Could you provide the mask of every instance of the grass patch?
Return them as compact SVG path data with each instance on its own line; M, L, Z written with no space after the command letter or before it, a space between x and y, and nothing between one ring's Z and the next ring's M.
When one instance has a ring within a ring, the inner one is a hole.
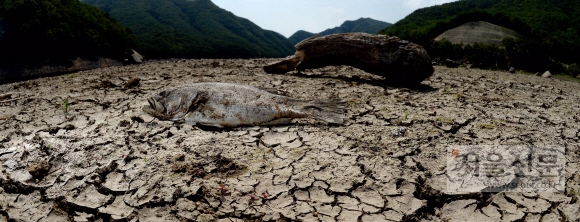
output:
M561 74L556 74L558 75L553 75L554 78L562 80L571 81L580 82L580 79L578 78L573 77L569 75Z
M553 78L554 78L562 80L571 81L580 82L580 78L576 78L570 75L564 74L553 74L552 72ZM535 73L526 72L522 71L519 71L516 73L520 74L529 75L535 75ZM542 74L544 73L539 73Z
M69 98L68 96L63 102L62 105L63 105L63 109L65 113L68 113L69 108L71 104L70 105Z
M453 124L453 120L449 118L443 117L439 117L438 119L437 117L437 122L445 123L449 124Z
M443 89L441 93L444 94L451 94L452 92L451 93L451 88L447 88Z
M78 73L74 73L69 75L68 74L67 78L72 79L77 77L80 75Z

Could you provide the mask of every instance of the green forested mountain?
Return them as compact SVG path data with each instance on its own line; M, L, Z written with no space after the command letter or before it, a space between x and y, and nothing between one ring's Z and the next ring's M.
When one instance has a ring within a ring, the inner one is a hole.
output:
M99 56L116 58L120 58L127 48L136 47L136 40L129 30L100 9L80 2L76 0L1 0L0 5L0 64L10 64L23 62L52 61L63 60L73 57L95 58Z
M371 34L375 34L393 24L389 23L380 21L369 18L362 18L352 21L345 21L341 26L330 29L324 31L319 33L321 36L340 33L355 32L363 32Z
M299 42L303 40L313 36L317 34L313 33L312 33L302 30L300 30L296 32L291 36L287 39L294 45L295 45Z
M150 58L186 57L193 58L208 57L231 58L270 57L283 57L294 53L293 47L285 37L275 32L262 29L247 19L238 17L231 13L218 7L209 0L83 0L87 3L99 7L133 31L139 40L140 52Z
M580 1L576 0L461 0L459 1L417 10L398 22L382 31L381 33L397 36L424 45L432 56L439 56L444 53L448 57L469 57L469 52L463 51L446 43L433 43L434 38L445 31L468 22L477 21L485 21L511 29L523 35L518 39L509 39L504 41L505 50L485 49L496 54L493 59L499 59L494 63L503 63L532 71L539 71L543 69L557 69L562 67L557 61L567 64L580 62L580 56L577 52L580 48L580 40L578 36L580 29ZM508 57L507 61L498 61L502 58ZM447 49L442 51L441 46ZM481 48L486 46L476 45Z
M391 23L384 22L376 20L369 18L362 18L352 21L345 21L341 26L325 30L319 33L322 36L333 34L341 33L356 32L362 32L372 34L376 34L380 31L391 25ZM305 39L315 35L315 34L301 30L289 37L289 39L293 45Z

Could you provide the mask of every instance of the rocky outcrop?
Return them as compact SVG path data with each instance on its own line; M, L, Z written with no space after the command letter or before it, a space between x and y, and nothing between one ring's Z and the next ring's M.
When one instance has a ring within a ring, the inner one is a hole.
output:
M136 51L133 49L128 49L125 54L125 57L123 61L123 65L138 64L140 64L144 62L144 57Z
M343 34L335 34L326 36L309 38L295 45L296 51L295 55L288 57L281 61L265 66L264 70L269 73L284 73L296 70L300 71L328 66L348 65L385 78L385 83L392 85L416 85L431 76L434 70L429 56L422 46L398 38L385 35L374 35L363 33L347 33Z
M445 60L445 65L450 68L458 68L460 66L460 62L454 60L448 59Z
M553 76L550 71L545 71L541 76L541 77L546 78L551 78Z

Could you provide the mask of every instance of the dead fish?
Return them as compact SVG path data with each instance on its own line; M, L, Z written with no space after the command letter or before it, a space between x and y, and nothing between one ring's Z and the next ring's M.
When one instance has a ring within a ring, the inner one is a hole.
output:
M143 106L143 111L161 120L167 120L196 125L208 126L220 128L227 127L287 124L293 119L310 117L318 119L334 124L343 124L344 101L339 99L317 100L301 100L271 93L265 90L245 85L209 82L207 83L196 83L160 92L148 99L149 105Z

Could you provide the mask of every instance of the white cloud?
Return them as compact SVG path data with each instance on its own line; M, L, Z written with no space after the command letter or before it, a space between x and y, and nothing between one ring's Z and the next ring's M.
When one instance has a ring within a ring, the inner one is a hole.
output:
M404 0L403 5L404 3L404 6L414 9L417 9L431 6L435 5L439 5L445 3L456 1L457 0Z

